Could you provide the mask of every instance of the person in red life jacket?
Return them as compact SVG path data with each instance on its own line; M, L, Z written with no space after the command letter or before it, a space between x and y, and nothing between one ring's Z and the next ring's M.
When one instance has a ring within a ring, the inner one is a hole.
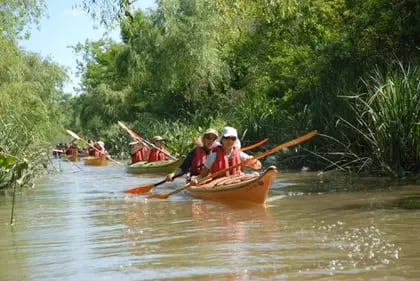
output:
M169 154L165 148L164 149L163 144L164 138L160 136L155 136L154 138L153 136L152 143L153 143L155 147L151 147L148 159L149 163L150 162L167 160L169 158L168 155Z
M215 173L219 171L244 161L244 165L253 169L261 169L262 165L260 161L255 159L251 156L241 151L240 150L240 143L238 139L237 130L232 127L224 127L220 137L216 141L218 144L208 156L199 175L192 177L191 181L193 184L197 184L201 178L206 177L210 173ZM224 173L213 178L213 179L232 175L238 173L243 173L243 164L230 170L228 170Z
M74 139L71 143L69 147L68 147L66 151L66 155L68 156L70 160L75 161L77 160L79 149L76 141L78 140Z
M218 136L217 130L213 129L207 129L203 135L198 138L196 143L196 147L191 150L187 155L185 159L178 169L174 171L166 176L166 181L173 181L174 178L188 173L190 177L198 175L203 167L204 163L209 155L214 144Z
M88 145L85 150L86 155L89 156L95 156L95 150L94 146L95 142L93 139L89 139L88 141Z
M95 156L97 157L101 157L103 156L108 157L109 154L104 145L104 142L100 141L99 141L95 143L94 147L96 148L95 151Z
M136 163L142 161L148 161L149 151L148 149L143 143L136 141L130 143L132 146L130 154L131 156L131 164Z

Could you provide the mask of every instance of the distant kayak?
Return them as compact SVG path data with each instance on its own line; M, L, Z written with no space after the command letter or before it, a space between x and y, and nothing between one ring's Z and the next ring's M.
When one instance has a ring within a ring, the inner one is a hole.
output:
M89 156L84 158L84 163L85 165L98 166L104 166L108 165L108 160L106 156L98 157L93 156Z
M183 158L179 158L181 159L174 160L154 161L152 162L142 161L127 165L127 172L130 173L137 174L158 173L169 173L171 172L180 166L183 160Z

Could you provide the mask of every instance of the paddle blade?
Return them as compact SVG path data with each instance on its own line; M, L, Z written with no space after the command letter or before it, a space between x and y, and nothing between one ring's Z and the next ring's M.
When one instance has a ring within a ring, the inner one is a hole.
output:
M257 147L260 146L265 143L270 139L268 138L266 138L262 140L252 145L251 145L244 147L241 148L241 151L246 151Z
M68 134L69 134L76 139L80 139L80 138L77 134L70 130L66 130Z
M155 186L155 184L151 184L149 185L139 186L131 189L125 190L124 193L133 194L143 194L148 192L152 190Z

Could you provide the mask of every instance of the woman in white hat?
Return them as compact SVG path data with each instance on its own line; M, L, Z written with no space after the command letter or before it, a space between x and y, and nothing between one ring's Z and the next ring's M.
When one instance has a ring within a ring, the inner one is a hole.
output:
M96 149L95 156L97 157L108 156L109 154L105 147L104 142L102 141L97 141L94 146Z
M178 169L174 171L166 176L166 181L172 181L176 177L180 176L187 173L191 176L195 176L200 174L202 168L214 144L218 136L217 130L209 128L211 129L206 130L204 134L198 138L196 143L196 147L191 150L187 155L185 159Z
M198 176L193 178L192 182L196 184L200 178L207 176L211 172L212 174L229 167L242 162L247 166L254 169L261 169L262 164L259 160L253 159L253 157L245 153L240 151L240 146L238 140L237 130L232 127L224 127L220 136L217 141L221 144L215 148L212 152L207 158L204 164L203 168ZM232 175L238 173L243 172L243 167L244 166L240 165L214 178Z

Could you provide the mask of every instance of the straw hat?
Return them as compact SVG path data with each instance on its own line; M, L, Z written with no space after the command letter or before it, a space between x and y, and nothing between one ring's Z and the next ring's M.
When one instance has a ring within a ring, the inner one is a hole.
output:
M216 136L216 139L219 135L218 136L218 131L214 129L210 128L206 130L204 134L204 136L207 135L212 134Z
M159 136L155 136L151 139L154 141L162 141L165 139L163 137Z

